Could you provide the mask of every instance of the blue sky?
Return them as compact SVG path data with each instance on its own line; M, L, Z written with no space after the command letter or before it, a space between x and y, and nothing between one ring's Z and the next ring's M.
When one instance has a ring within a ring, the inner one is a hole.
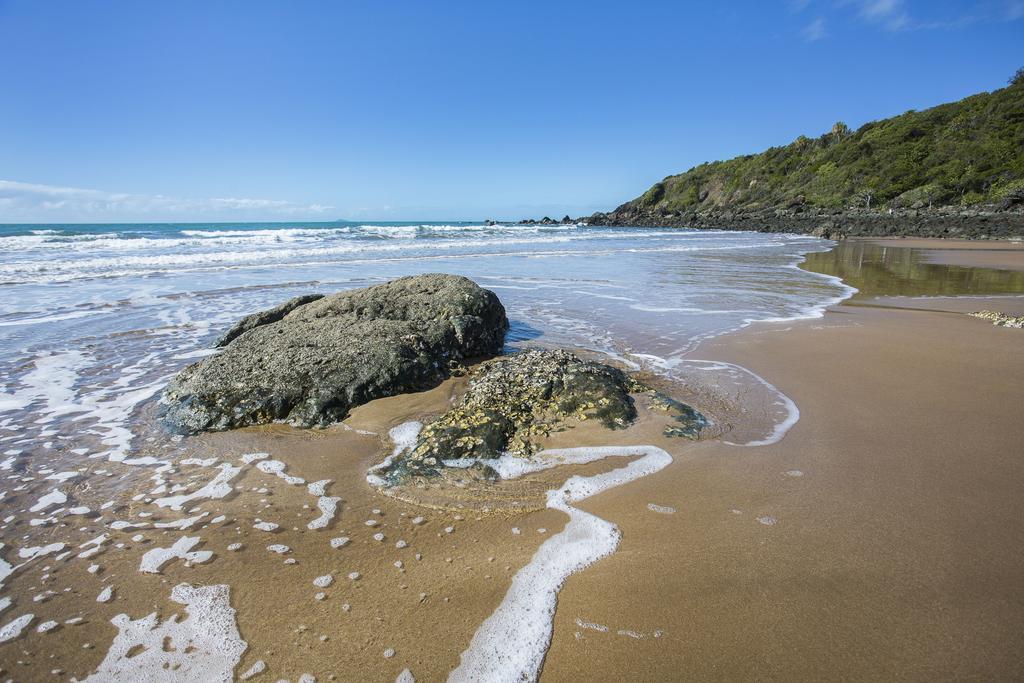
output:
M838 119L852 125L1001 87L1024 61L1024 0L965 2L890 0L789 0L753 2L421 2L50 2L43 0L0 0L0 222L473 219L579 215L612 208L670 173L826 131Z

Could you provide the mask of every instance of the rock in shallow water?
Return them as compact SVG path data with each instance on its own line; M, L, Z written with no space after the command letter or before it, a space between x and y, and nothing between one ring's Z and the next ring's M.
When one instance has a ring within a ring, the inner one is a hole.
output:
M528 456L536 451L539 439L552 431L564 428L569 420L597 420L610 429L625 427L636 418L637 413L630 393L647 389L619 369L582 358L563 350L531 350L486 362L475 372L468 391L455 407L425 427L414 449L389 475L389 480L396 481L409 474L434 475L444 459L493 459L506 452L520 456Z
M226 344L224 351L186 368L170 382L160 402L164 422L175 431L188 434L285 420L300 426L324 426L343 419L351 408L377 398L430 388L448 376L450 367L466 359L493 355L501 351L508 323L504 308L495 294L462 277L442 273L400 278L387 283L310 300L294 299L278 307L242 319L217 344Z

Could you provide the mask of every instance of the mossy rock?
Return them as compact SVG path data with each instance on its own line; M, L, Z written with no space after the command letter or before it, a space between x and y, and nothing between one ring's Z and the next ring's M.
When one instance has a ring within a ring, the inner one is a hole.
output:
M659 392L654 392L651 400L652 406L668 412L674 412L673 419L680 424L665 427L663 434L668 437L682 437L693 440L698 439L702 430L710 424L708 418L694 408Z
M540 440L549 433L567 428L572 421L596 420L609 429L625 428L636 419L637 413L631 393L647 389L619 369L593 361L584 360L564 350L530 350L487 362L477 368L470 382L469 389L456 406L425 427L414 449L395 470L395 474L432 474L448 459L487 460L508 453L518 456L529 456L538 450Z

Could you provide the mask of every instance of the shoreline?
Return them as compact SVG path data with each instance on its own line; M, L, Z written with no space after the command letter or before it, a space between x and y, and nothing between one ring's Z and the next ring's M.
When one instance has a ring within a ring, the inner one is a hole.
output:
M705 342L690 355L740 364L773 383L798 404L802 417L779 443L744 450L716 441L702 442L659 475L592 502L587 510L618 523L625 539L618 553L575 577L563 591L543 680L608 677L609 670L650 679L867 679L967 677L1013 678L1024 672L1024 601L1020 488L1024 483L1024 464L1015 455L1024 436L1019 387L1012 378L1019 367L1020 334L949 310L952 299L937 297L913 309L884 307L899 298L868 305L849 300L828 309L822 319L758 325ZM614 635L660 623L666 636L656 641ZM639 501L652 499L677 508L672 516L648 515ZM1024 314L1024 297L995 298L994 307ZM607 632L581 628L575 620L609 627ZM961 309L981 308L979 295Z
M121 519L151 514L147 496L201 487L226 468L237 469L229 495L185 503L186 511L161 510L130 525L131 543L103 544L88 574L81 563L52 568L43 560L11 577L18 591L64 592L61 599L34 604L35 625L82 614L92 626L63 625L45 638L50 659L25 655L13 674L42 677L56 667L78 676L97 670L116 631L109 622L116 615L183 614L170 589L180 583L229 586L239 635L247 645L234 674L266 661L267 677L334 676L391 681L407 669L419 680L444 680L504 602L517 575L580 514L611 526L621 536L614 551L569 576L557 594L550 648L543 657L540 680L626 678L872 678L943 673L958 663L967 675L1020 673L1023 591L1012 581L1024 568L1014 555L1024 504L1015 501L1024 473L1011 455L1024 436L1013 371L1022 334L961 314L984 306L1024 314L1024 295L908 298L895 280L909 256L926 277L969 271L982 286L1016 287L1017 271L991 270L993 256L1024 267L1024 248L963 246L967 265L924 263L933 244L899 240L898 258L872 262L871 286L812 317L754 324L702 341L682 361L750 372L745 384L678 386L678 379L662 378L722 424L698 442L663 437L666 417L647 412L630 428L611 432L590 421L549 437L546 448L664 449L670 460L660 471L574 502L571 513L543 505L546 493L564 486L567 478L608 478L627 458L580 461L491 486L469 481L385 496L366 483L366 473L390 452L389 429L443 413L465 389L466 378L451 378L432 390L375 400L353 410L344 423L313 431L273 425L200 435L182 443L172 469L138 473L104 495L117 499L109 514ZM139 555L175 544L185 536L201 536L193 561L169 561L159 583L139 569ZM833 253L863 258L878 242L854 240L806 256L798 266L835 279ZM750 391L753 379L765 383L765 415L731 414L726 409L730 392ZM1011 606L964 607L958 590L995 581ZM322 527L313 525L326 495L337 505ZM193 528L171 524L201 510ZM949 643L970 642L953 663ZM97 605L108 587L115 598ZM935 240L945 253L956 243Z
M962 209L955 207L941 207L937 209L898 209L890 213L858 209L846 211L813 207L784 207L764 211L732 210L727 209L701 212L655 213L625 205L607 213L600 212L574 220L592 226L619 227L664 227L710 230L749 231L765 233L803 234L834 239L851 237L965 239L988 241L1024 239L1024 213L1018 210ZM550 219L518 221L515 225L542 225L560 223Z

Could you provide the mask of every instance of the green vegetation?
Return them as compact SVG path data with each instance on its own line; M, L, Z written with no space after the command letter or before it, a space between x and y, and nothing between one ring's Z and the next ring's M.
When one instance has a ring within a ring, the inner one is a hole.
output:
M1024 68L1016 73L1006 88L965 98L960 101L865 124L854 132L841 122L819 138L798 137L792 144L725 161L705 163L679 175L668 176L630 204L637 209L656 214L717 209L741 209L751 211L809 206L838 209L919 208L1001 202L1007 197L1024 195Z

